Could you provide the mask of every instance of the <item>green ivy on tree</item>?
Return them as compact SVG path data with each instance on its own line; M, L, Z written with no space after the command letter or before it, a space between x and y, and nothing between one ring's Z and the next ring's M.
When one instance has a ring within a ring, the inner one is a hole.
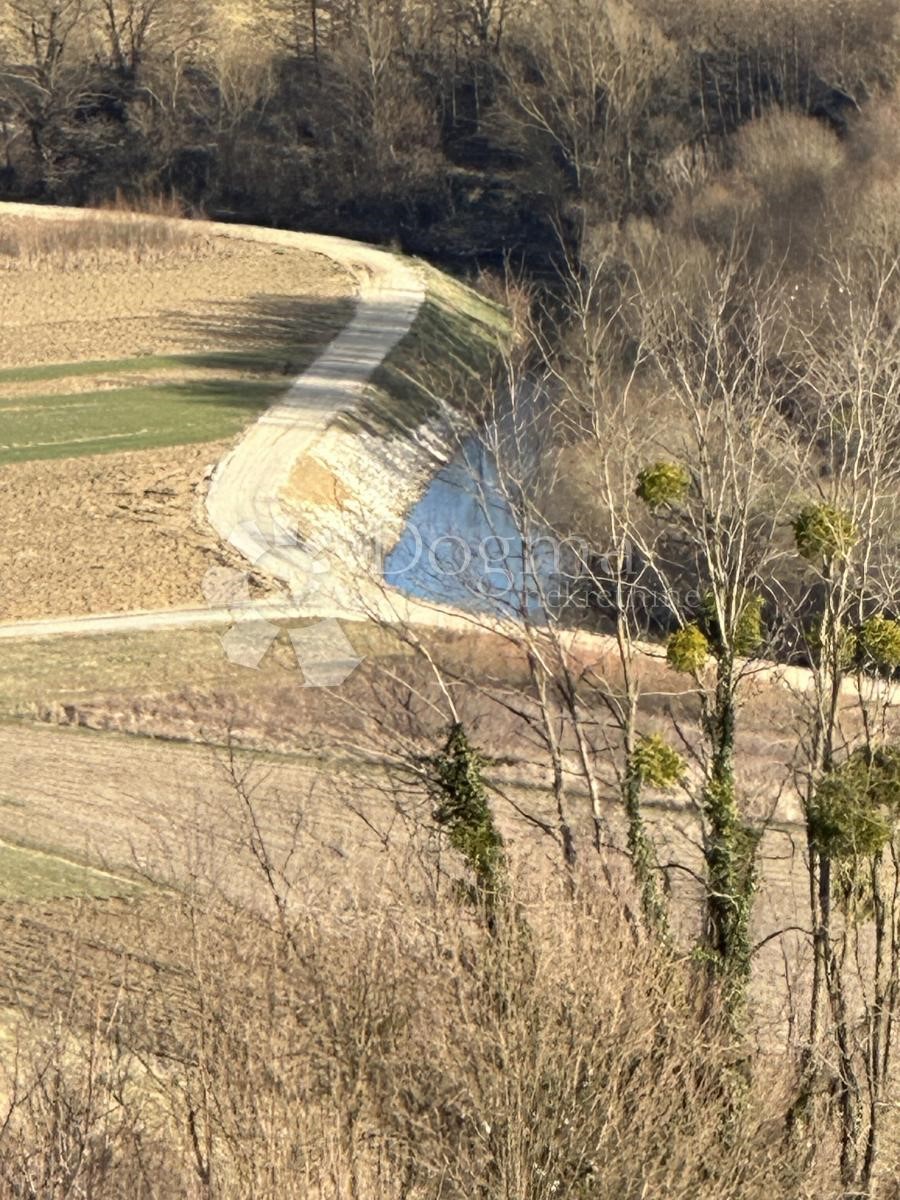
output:
M640 737L627 762L624 791L624 798L628 828L627 837L629 854L636 883L640 891L643 915L648 927L666 942L669 937L668 916L665 899L658 882L659 871L653 846L644 823L640 803L642 790L646 786L663 791L670 791L682 781L686 772L686 764L682 756L661 737L655 734Z
M748 656L757 650L763 639L762 611L764 602L760 596L750 595L745 599L732 632L732 650L735 655ZM714 594L710 592L704 596L702 607L702 630L717 657L726 651L726 642L721 633Z
M473 882L467 893L492 914L503 889L505 866L502 838L494 823L483 778L483 761L471 744L461 724L454 722L442 752L431 760L432 772L432 789L439 802L433 816L438 825L447 832L450 843L462 856L473 876Z

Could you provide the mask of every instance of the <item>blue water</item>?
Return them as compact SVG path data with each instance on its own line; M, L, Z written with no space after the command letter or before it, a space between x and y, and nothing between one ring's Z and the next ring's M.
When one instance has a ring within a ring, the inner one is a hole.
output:
M385 561L385 582L411 596L477 612L487 612L500 616L539 616L548 606L559 571L554 541L523 519L514 494L500 485L495 459L479 440L473 438L464 443L455 458L435 477L426 493L411 512L402 537Z

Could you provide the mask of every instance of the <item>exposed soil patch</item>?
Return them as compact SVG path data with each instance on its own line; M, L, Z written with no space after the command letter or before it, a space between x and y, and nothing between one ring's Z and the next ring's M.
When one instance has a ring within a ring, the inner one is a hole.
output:
M298 459L291 473L288 489L291 498L302 503L309 503L325 507L339 507L351 498L352 493L333 472L306 453Z
M210 444L7 465L0 473L0 620L12 620L43 615L69 615L203 604L200 582L209 565L226 562L244 567L219 541L202 516L203 477L228 449L228 441Z

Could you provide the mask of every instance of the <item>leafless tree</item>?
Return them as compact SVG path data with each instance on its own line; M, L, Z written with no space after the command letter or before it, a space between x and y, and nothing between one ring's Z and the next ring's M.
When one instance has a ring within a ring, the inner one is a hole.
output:
M864 763L866 780L895 746L896 723L892 716L893 690L885 680L900 659L900 645L891 644L900 582L897 575L898 491L897 439L900 428L900 351L898 347L898 261L890 249L848 244L830 246L821 271L826 282L818 317L797 348L806 396L800 410L819 465L815 486L794 526L798 548L806 561L814 600L808 650L814 681L802 734L802 797L808 821L810 901L816 938L809 1032L810 1060L825 1039L825 1056L836 1081L842 1132L842 1171L847 1188L869 1196L876 1164L882 1112L888 1092L900 959L897 857L893 814L882 810L868 783L848 785L837 801L834 790L853 773L853 763ZM866 840L854 820L885 820L884 835Z
M45 185L51 189L59 179L67 157L77 152L72 125L75 110L88 93L89 61L86 52L84 30L87 8L83 0L10 0L0 18L0 35L9 64L0 79L5 102L15 121L26 131Z
M641 20L625 1L599 6L586 0L568 0L552 9L525 9L529 33L516 36L518 29L510 28L503 62L510 118L526 139L543 142L563 161L579 194L613 216L629 208L647 164L640 161L637 132L651 117L666 89L666 80L677 64L670 45L651 21ZM536 42L530 34L539 30Z

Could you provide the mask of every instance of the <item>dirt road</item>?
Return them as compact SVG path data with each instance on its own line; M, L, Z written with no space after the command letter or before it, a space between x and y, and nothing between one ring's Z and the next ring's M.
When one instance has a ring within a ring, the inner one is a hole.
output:
M289 532L292 524L281 497L299 461L315 462L315 445L337 415L362 403L365 386L376 370L411 328L425 299L425 283L415 267L391 252L339 238L295 232L211 223L203 228L211 236L248 240L325 255L352 273L359 283L359 297L353 318L280 400L265 412L216 468L207 499L207 513L215 531L251 564L286 584L292 599L170 610L29 621L0 624L0 640L134 632L178 628L227 628L237 620L291 619L297 617L356 620L367 619L461 630L503 627L499 621L409 599L360 571L354 579L353 563L365 561L365 553L353 554L352 543L359 535L348 527L346 570L329 570L324 578L315 579L316 564L307 549ZM799 691L813 683L808 670L762 663L753 671L757 684L774 682ZM51 220L73 220L81 210L0 203L0 213ZM613 638L570 633L574 652L599 660L616 651ZM658 659L660 647L648 645L636 648ZM900 698L900 688L891 688L893 700Z

